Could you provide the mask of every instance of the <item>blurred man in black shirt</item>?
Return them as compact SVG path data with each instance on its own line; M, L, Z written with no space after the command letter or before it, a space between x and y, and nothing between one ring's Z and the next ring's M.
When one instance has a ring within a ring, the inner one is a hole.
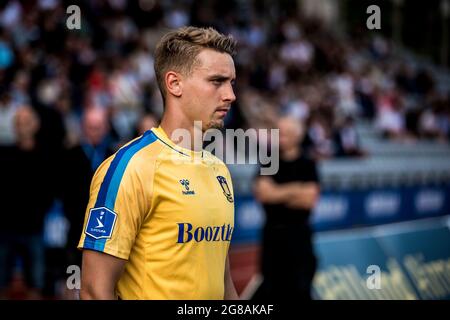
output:
M280 157L279 170L274 176L261 176L256 179L254 186L255 197L263 204L266 215L266 222L263 232L261 270L264 280L262 284L255 294L253 299L311 299L311 291L312 281L316 268L316 262L311 239L312 234L309 224L309 217L319 195L319 188L318 177L315 163L303 156L300 144L304 134L304 129L298 121L290 118L281 118L278 123L280 130Z
M89 108L84 113L82 119L82 137L80 143L72 147L66 152L65 163L64 181L62 182L63 188L63 198L64 210L70 223L70 227L67 242L68 263L71 264L81 265L81 253L76 249L84 220L84 216L89 197L90 184L93 176L99 165L108 157L115 152L112 148L109 134L110 128L106 111L98 108Z
M28 298L37 298L41 295L44 283L45 258L44 254L43 231L44 217L53 202L54 196L50 163L36 137L40 126L40 120L35 111L30 106L22 106L17 109L14 119L14 126L16 141L13 146L0 148L0 175L2 179L0 186L1 201L0 246L0 291L7 288L11 282L16 271L20 270L24 277L24 281L28 288Z

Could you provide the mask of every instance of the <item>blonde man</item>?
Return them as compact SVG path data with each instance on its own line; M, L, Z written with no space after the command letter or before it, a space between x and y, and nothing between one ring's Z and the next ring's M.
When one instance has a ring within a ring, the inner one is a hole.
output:
M222 128L224 118L235 98L232 86L236 74L233 59L235 41L211 28L184 27L168 33L158 43L155 55L155 71L159 87L163 97L165 110L160 127L148 131L122 148L99 167L91 183L91 193L79 246L83 251L81 299L238 299L231 277L228 260L228 250L234 226L234 213L233 192L230 174L224 163L194 144L194 120L202 132L210 128ZM190 134L191 139L177 140L171 138L176 129L181 129Z

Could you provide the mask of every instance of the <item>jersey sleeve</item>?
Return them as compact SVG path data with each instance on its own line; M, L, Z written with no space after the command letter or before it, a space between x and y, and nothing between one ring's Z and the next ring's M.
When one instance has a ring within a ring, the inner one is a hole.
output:
M153 168L149 163L145 163L138 157L125 157L119 153L105 161L97 171L91 183L90 199L87 207L82 235L78 247L80 249L88 249L106 253L124 259L128 259L136 237L143 222L150 212L153 183Z

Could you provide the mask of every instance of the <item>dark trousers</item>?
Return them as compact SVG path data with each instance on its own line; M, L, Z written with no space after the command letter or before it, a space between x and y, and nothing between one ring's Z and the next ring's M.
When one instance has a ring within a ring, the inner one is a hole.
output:
M44 284L45 257L43 241L41 235L10 235L0 234L0 288L4 288L9 285L15 272L18 271L22 272L25 281L28 287L38 289L42 289Z
M261 266L261 270L264 280L253 296L251 300L311 300L312 283L317 266L316 258L314 254L311 237L312 236L310 228L306 225L269 225L264 228L262 245Z

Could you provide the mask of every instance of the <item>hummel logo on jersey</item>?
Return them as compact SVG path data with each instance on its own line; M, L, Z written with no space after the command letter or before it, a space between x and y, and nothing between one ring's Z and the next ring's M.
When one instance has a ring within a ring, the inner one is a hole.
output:
M182 183L180 184L186 189L182 191L183 195L194 195L195 193L195 191L191 190L190 189L189 185L190 183L188 179L183 179L178 182Z

